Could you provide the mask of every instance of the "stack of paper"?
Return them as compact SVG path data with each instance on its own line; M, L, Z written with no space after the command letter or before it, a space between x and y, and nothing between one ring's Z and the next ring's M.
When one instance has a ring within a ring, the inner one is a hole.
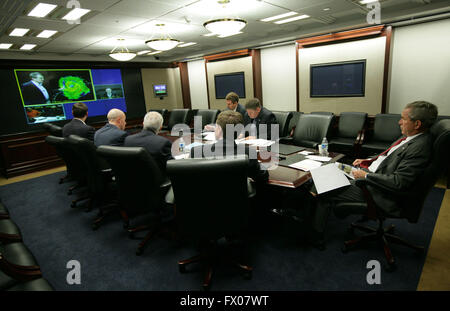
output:
M323 163L312 160L306 159L292 164L288 166L290 167L298 169L305 171L309 171L316 168L320 167L322 164Z
M332 164L328 164L315 169L311 170L311 174L318 194L326 192L349 185L351 184L344 174L336 165Z
M326 162L330 161L333 158L324 156L311 155L307 155L306 158L317 161Z
M246 144L251 145L257 147L266 147L271 145L275 143L275 141L268 140L262 139L249 139L247 140L243 139L235 140L236 144Z

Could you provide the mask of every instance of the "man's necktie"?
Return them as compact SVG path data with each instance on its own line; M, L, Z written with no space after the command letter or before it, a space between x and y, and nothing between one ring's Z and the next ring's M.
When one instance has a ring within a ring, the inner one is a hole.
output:
M381 156L383 156L389 152L392 148L398 145L408 137L405 137L407 136L403 137L398 140L387 149L375 157L371 159L365 160L362 161L359 166L362 168L368 169L368 168L371 164L373 162Z

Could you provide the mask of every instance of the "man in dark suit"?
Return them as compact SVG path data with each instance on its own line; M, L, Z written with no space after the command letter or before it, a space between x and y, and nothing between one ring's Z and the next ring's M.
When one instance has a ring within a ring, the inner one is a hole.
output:
M249 165L248 176L258 183L265 183L268 178L268 170L262 169L257 159L257 155L256 150L250 150L248 145L236 145L235 140L238 134L238 130L233 127L244 122L241 114L235 111L227 110L219 114L216 123L215 136L218 141L214 144L212 144L195 147L191 150L191 158L214 157L220 158L226 156L233 156L237 154L247 154L249 157Z
M431 159L432 142L428 130L437 118L437 109L435 105L422 101L417 101L407 105L402 112L399 122L403 137L394 143L389 149L372 159L357 159L352 164L363 169L354 170L353 174L356 179L365 178L391 190L408 193L411 189L416 180L420 178ZM324 244L324 239L323 235L329 213L332 209L337 216L343 218L351 214L366 214L367 208L338 208L334 205L339 202L366 202L362 189L356 186L352 180L350 186L334 190L319 196L318 202L311 225L313 233L316 237L316 244ZM399 199L385 194L381 191L368 185L367 189L371 194L376 205L380 207L386 214L394 216L401 216L401 209L397 203Z
M240 104L238 103L239 101L239 97L235 92L231 92L229 93L228 93L225 99L226 99L227 109L225 110L229 110L233 111L238 112L244 117L246 112L245 108Z
M29 74L31 81L27 82L22 85L21 89L24 105L36 105L49 104L50 102L49 98L49 94L47 90L43 85L44 77L41 73L37 72L33 72Z
M162 129L163 120L162 116L158 112L150 111L145 115L143 123L143 130L139 133L125 137L124 147L144 147L158 164L163 173L166 169L166 162L173 158L171 154L171 149L172 143L166 138L158 135L158 132Z
M75 103L72 108L72 113L74 118L68 123L64 125L63 130L62 128L63 137L67 137L71 135L77 135L81 137L86 138L93 141L94 140L95 128L92 127L86 124L85 121L88 116L88 107L83 103Z
M271 140L279 138L278 128L279 126L276 119L275 115L269 110L261 106L260 101L256 98L248 100L245 106L246 110L246 113L244 117L244 124L247 130L250 126L251 127L248 139L261 138ZM272 129L271 125L275 125L277 130L272 133ZM263 124L268 126L260 126ZM264 130L265 127L268 130Z
M100 129L96 131L94 138L94 143L97 147L101 145L122 146L126 137L128 134L124 131L126 124L126 116L124 112L118 109L114 109L109 110L107 117L108 123Z

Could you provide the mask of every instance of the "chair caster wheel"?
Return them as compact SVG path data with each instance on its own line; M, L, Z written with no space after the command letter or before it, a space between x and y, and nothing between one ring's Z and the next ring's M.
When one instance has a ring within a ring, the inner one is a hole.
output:
M252 278L252 271L247 271L243 273L243 278L246 280L251 280Z
M180 273L184 273L186 272L186 268L184 264L179 264L178 267Z
M136 255L138 256L142 255L143 251L143 249L139 248L136 250Z

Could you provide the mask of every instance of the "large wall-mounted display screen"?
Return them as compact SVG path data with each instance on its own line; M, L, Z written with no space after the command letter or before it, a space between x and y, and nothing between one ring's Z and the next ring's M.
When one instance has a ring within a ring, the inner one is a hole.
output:
M26 119L28 124L34 124L72 119L72 107L74 103L81 102L85 103L88 107L89 117L106 115L111 108L118 108L125 112L127 111L122 79L121 69L15 69L14 71Z
M237 73L217 74L214 76L215 84L215 89L216 99L224 99L229 92L234 92L238 94L239 98L246 98L245 89L245 79L244 72L235 72Z

